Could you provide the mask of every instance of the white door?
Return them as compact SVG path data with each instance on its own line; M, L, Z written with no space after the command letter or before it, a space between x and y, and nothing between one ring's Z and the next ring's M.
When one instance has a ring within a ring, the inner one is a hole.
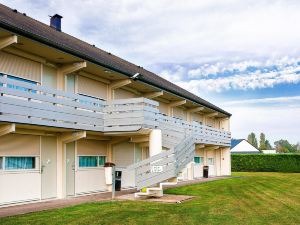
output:
M209 176L215 176L216 175L215 172L215 158L207 158L207 160L209 168Z
M74 196L75 194L75 142L71 142L71 143L66 144L66 195L69 196Z
M57 164L56 160L57 154L57 141L56 137L42 137L41 140L41 183L42 189L41 191L42 199L46 199L55 198L57 197L57 176L56 178L57 170Z

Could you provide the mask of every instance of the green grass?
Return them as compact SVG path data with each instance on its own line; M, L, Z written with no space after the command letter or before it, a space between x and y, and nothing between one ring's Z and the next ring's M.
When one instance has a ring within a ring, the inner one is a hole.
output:
M144 202L132 202L128 201L120 202L108 202L84 204L67 208L47 211L19 216L0 219L0 225L12 224L15 225L20 224L24 225L29 224L90 224L166 224L170 225L175 224L225 224L232 225L241 224L245 225L262 224L300 224L300 174L292 173L234 173L235 178L208 182L209 183L197 184L168 190L167 193L172 194L183 194L197 196L193 200L185 202L181 204L167 204Z

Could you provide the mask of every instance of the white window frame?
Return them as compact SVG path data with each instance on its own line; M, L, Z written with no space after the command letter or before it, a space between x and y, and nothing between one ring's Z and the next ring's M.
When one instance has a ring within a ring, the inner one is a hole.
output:
M215 159L211 157L209 158L207 158L208 165L216 165L215 164ZM211 161L210 162L210 160L211 160ZM211 163L212 161L212 164Z
M2 168L0 168L0 171L3 172L14 172L31 171L39 171L40 169L40 156L38 155L7 155L3 156L0 156L1 159L2 157ZM6 158L10 158L8 157L28 157L35 158L35 168L25 169L7 169L5 168L5 164Z
M198 165L203 165L204 163L204 157L202 156L194 156L194 158L196 157L200 158L200 163L196 163L194 159L194 161L195 164Z
M81 169L93 169L100 168L104 168L104 165L99 165L99 157L105 157L105 163L107 159L107 156L105 155L77 155L77 163L79 171ZM97 166L95 167L80 167L79 161L80 159L80 157L97 157Z

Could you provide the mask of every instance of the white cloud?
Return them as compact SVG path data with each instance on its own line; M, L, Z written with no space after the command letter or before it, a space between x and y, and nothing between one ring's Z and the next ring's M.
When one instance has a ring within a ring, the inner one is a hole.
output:
M297 66L288 66L279 71L264 72L256 71L252 73L248 72L244 74L240 74L226 77L221 77L210 79L184 80L175 82L180 86L197 94L200 94L204 90L206 91L221 92L225 90L247 90L252 89L252 90L264 88L270 88L276 85L281 84L295 84L300 82L300 74L296 72L300 71L300 66L296 65Z
M272 103L276 103L280 104L282 103L286 104L288 103L291 108L291 106L293 107L298 104L300 104L300 96L287 96L289 97L284 97L266 98L250 99L234 101L229 101L222 104L225 106L237 106L242 105L249 104Z
M148 68L152 64L165 62L180 63L197 63L229 61L235 62L244 59L269 58L287 55L297 56L300 50L300 29L296 29L295 25L300 19L300 2L293 0L281 0L273 1L263 0L259 1L249 0L242 1L234 0L221 1L217 0L206 1L180 0L170 0L158 1L146 0L141 3L139 0L107 1L103 0L75 0L71 1L59 0L44 1L40 0L2 0L3 3L26 13L30 16L48 23L48 15L59 13L63 15L63 30L120 56ZM215 72L215 67L210 69Z

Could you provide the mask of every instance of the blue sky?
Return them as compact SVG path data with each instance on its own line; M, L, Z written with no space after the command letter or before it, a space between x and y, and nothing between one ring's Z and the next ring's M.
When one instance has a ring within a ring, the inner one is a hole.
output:
M300 141L300 32L298 25L300 18L300 1L292 0L246 0L242 1L232 0L219 1L215 0L206 1L176 0L153 1L123 0L116 1L92 0L75 0L71 1L55 0L44 1L40 0L5 0L1 2L47 24L49 21L48 15L59 13L64 17L62 27L63 31L137 64L156 73L225 109L233 114L231 126L232 136L236 138L245 138L252 130L258 134L263 131L272 142L281 138L287 139L294 143Z

